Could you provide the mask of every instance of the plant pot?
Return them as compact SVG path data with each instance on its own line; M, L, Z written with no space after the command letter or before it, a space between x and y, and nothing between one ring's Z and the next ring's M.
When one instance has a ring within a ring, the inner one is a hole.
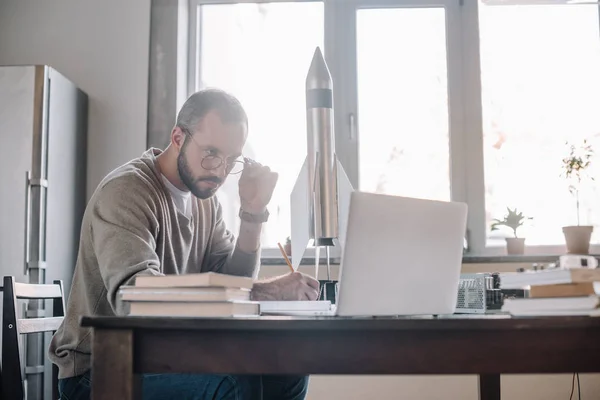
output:
M592 234L593 230L593 226L566 226L562 228L564 236L565 236L567 251L568 254L589 254L589 248Z
M512 255L523 255L525 250L525 238L506 238L507 250L507 254Z

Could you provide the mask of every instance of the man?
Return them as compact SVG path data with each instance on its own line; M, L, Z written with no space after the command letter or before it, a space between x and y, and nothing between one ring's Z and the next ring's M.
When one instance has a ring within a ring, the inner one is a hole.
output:
M59 389L64 400L88 399L90 395L91 331L78 325L81 315L126 315L127 307L117 296L120 286L133 284L136 276L192 273L212 271L228 274L257 277L259 263L261 226L268 218L267 206L271 198L278 176L267 167L241 156L248 130L247 115L237 99L223 91L212 89L194 93L182 106L171 134L170 145L163 151L151 148L141 156L116 169L104 178L91 198L83 217L78 258L64 322L53 337L49 352L50 358L59 368ZM303 399L306 393L308 377L258 376L169 375L152 374L142 377L143 399ZM291 273L280 277L255 283L252 290L253 300L315 300L318 293L318 281L299 273ZM241 227L236 241L224 224L221 207L214 194L230 173L241 171L239 187Z

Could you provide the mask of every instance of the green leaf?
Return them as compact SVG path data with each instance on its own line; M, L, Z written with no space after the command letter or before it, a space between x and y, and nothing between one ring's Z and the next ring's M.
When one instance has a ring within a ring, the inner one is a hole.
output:
M500 226L505 226L512 229L514 236L517 237L517 232L518 228L522 226L525 220L531 220L534 218L524 216L522 212L520 212L516 209L511 209L507 206L507 212L502 220L495 218L492 222L491 226L491 230L494 231L498 230Z

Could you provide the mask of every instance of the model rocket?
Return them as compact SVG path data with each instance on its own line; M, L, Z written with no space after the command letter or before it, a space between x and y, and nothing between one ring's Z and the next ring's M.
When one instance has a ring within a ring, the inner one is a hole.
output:
M317 46L306 79L307 150L307 155L291 194L291 226L292 266L297 269L308 247L313 245L316 249L316 275L318 271L319 249L324 246L327 252L327 261L329 261L329 247L334 246L343 247L345 235L350 197L353 188L342 166L338 160L335 152L334 109L334 89L331 75L319 47Z

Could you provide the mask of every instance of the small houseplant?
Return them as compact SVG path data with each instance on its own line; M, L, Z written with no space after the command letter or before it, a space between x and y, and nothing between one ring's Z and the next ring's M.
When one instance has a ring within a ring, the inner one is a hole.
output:
M516 208L513 210L507 207L507 212L503 219L494 219L490 229L493 231L498 230L500 226L505 226L511 229L514 236L505 238L507 246L507 253L511 255L524 254L525 246L525 238L520 238L517 233L518 228L522 226L526 220L531 220L531 217L525 217L522 212L518 212Z
M569 183L569 191L574 196L576 205L577 225L571 226L565 226L562 228L566 242L567 252L573 254L588 254L592 232L593 232L593 225L580 225L580 191L583 182L588 179L594 181L594 177L586 175L586 169L590 166L594 153L591 146L585 139L582 145L578 147L572 144L566 143L569 148L569 155L562 160L563 172L562 176L566 178Z

